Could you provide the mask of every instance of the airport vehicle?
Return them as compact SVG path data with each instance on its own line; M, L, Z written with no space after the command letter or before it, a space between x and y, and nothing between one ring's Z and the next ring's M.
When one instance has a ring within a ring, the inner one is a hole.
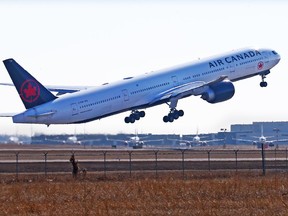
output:
M280 60L280 55L273 50L269 49L261 49L247 48L226 53L216 56L204 59L194 61L184 65L174 67L156 72L147 73L143 75L135 77L127 77L118 82L105 84L94 87L45 87L23 68L13 59L7 59L3 61L6 68L11 78L26 109L25 111L17 114L6 114L0 116L12 117L14 123L21 123L44 124L48 126L51 124L60 124L83 123L102 118L123 112L130 111L132 112L124 119L126 123L133 123L146 115L143 109L162 104L167 104L169 107L169 111L163 118L163 122L172 122L184 115L184 110L177 110L177 104L179 100L193 95L198 96L212 104L222 102L230 99L233 97L235 90L233 82L255 76L260 74L262 80L259 85L266 88L267 84L265 80L266 76L270 71ZM58 92L55 96L51 91Z

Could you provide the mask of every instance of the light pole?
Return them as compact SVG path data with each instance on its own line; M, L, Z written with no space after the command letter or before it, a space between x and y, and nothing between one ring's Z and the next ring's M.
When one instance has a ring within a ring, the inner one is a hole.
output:
M277 144L276 142L276 147L278 150L278 138L280 137L278 137L280 129L278 128L274 128L273 131L276 132L276 140Z
M225 128L221 128L220 131L222 131L224 135L224 141L223 148L226 148L226 133L227 129Z

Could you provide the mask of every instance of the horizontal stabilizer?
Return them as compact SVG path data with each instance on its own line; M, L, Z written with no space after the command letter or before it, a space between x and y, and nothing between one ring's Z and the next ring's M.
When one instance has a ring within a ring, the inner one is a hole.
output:
M0 113L0 117L12 117L18 113Z
M29 117L34 118L45 117L55 114L55 112L51 111L52 112L38 113L34 115L29 115Z
M59 86L45 85L45 88L50 91L53 92L57 92L56 94L57 96L62 95L68 93L78 92L79 91L88 89L94 87L92 86ZM0 83L0 85L5 86L14 86L14 84L10 83Z

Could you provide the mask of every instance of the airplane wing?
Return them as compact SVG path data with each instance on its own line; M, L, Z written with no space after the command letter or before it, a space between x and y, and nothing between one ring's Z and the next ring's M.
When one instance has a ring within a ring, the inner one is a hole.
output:
M127 143L131 142L131 141L127 139L127 140L113 139L111 139L106 136L106 140L109 141L116 142L114 143L118 142L123 143Z
M174 87L170 89L160 93L149 103L152 104L153 104L160 100L163 100L173 98L181 98L190 95L199 95L203 93L209 86L210 85L220 82L226 79L228 77L226 76L220 76L220 77L214 80L209 82L199 81L189 83Z
M45 86L48 90L53 92L57 92L56 94L57 96L62 95L67 93L71 93L76 92L78 91L87 89L92 87L94 86L59 86L49 85L45 85ZM14 86L14 84L10 83L0 83L0 85L5 86Z
M256 141L257 140L253 140L239 139L232 139L234 140L242 142L250 142L251 143Z
M18 113L0 113L0 117L12 117Z
M62 95L67 93L71 93L83 90L85 90L92 87L93 86L53 86L47 85L49 86L45 86L48 90L53 92L57 92L56 96Z
M225 139L214 139L210 140L201 140L208 143L211 142L223 141Z
M272 142L270 143L279 142L287 142L288 140L288 139L280 139L276 140L269 140L265 142Z
M164 139L156 139L154 140L143 140L141 141L145 143L152 142L164 142Z

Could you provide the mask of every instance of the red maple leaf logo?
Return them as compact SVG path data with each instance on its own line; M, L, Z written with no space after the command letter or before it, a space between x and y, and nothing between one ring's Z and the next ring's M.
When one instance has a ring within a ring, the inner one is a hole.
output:
M27 88L24 88L23 91L24 93L26 98L28 98L32 96L32 97L36 96L37 91L36 87L34 87L30 84L32 83L28 83L28 84Z
M258 67L258 71L259 70L263 69L264 64L261 60L261 62L259 62L257 66Z
M37 100L40 94L40 90L39 86L35 81L31 80L27 80L22 84L21 89L21 98L25 101L29 103L31 103Z

